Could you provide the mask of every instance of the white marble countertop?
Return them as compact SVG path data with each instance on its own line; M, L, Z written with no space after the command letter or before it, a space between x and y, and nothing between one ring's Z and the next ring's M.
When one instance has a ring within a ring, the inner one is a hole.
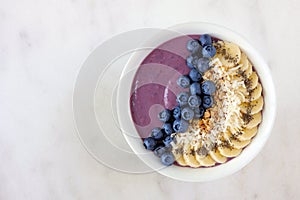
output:
M28 1L0 0L0 158L0 199L169 199L218 199L222 197L233 199L300 199L300 150L299 146L300 134L300 92L298 55L300 51L299 23L300 15L300 2L296 0L269 0L255 1L249 0L235 1L205 0L180 1L142 0L138 1L104 0L60 0ZM136 175L121 173L110 169L98 163L85 151L76 135L72 109L72 95L74 83L81 63L98 44L113 35L125 31L145 27L165 27L187 21L206 21L224 25L244 35L263 56L269 64L276 85L278 110L274 128L271 136L261 153L248 165L238 173L219 180L207 183L187 183L176 181L155 173Z

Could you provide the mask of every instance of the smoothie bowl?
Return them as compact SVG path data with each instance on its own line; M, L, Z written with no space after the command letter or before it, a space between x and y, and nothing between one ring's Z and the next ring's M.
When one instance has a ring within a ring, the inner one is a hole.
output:
M189 23L170 28L180 34L159 34L148 43L156 47L149 52L138 52L132 56L125 69L118 90L117 101L120 126L128 143L136 154L150 167L162 174L177 179L187 181L208 181L234 173L243 167L253 159L262 148L270 133L275 115L275 96L273 83L267 65L254 49L241 37L228 29L215 25L200 23Z

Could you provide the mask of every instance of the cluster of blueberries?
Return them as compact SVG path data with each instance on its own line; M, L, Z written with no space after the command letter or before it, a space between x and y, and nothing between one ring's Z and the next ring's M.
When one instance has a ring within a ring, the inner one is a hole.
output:
M187 66L191 69L188 75L183 75L178 78L177 83L179 86L185 89L189 88L189 92L180 92L177 96L176 100L178 104L173 110L166 109L160 112L158 115L159 120L164 123L162 128L155 127L151 132L151 136L144 139L144 145L147 150L154 151L154 154L161 158L162 163L167 166L174 163L175 159L172 153L170 152L171 148L170 144L173 140L171 133L181 133L188 130L189 120L202 118L205 110L213 105L213 98L212 96L216 89L215 84L210 80L203 81L202 76L209 68L209 64L210 58L216 54L216 49L212 44L212 40L210 36L206 34L201 36L199 40L189 40L187 44L187 50L192 53L186 58Z

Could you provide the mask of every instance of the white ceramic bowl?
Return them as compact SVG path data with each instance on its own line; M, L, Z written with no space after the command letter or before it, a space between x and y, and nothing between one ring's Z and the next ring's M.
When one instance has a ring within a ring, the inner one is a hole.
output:
M257 134L251 143L244 149L240 155L224 164L209 168L196 168L196 169L177 166L175 165L167 167L164 167L153 153L146 150L145 149L134 126L131 116L129 103L130 97L130 89L137 67L147 55L149 52L137 52L131 57L123 72L124 77L121 81L118 89L117 100L118 119L121 127L124 133L125 138L132 149L144 162L154 170L161 174L178 180L194 182L204 182L220 178L234 173L241 169L246 165L260 152L270 135L276 112L276 98L275 91L270 71L266 63L256 50L242 37L236 33L224 27L217 25L205 23L194 22L177 25L169 28L171 30L177 31L183 34L202 34L207 33L220 39L230 41L239 45L241 49L245 52L253 64L260 78L263 88L264 101L263 118ZM168 32L163 31L146 43L150 46L156 46L177 36L173 35Z

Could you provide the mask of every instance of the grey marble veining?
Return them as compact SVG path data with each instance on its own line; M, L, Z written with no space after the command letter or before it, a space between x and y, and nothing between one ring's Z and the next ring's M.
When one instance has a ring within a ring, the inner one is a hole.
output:
M299 143L300 139L300 92L298 55L300 51L299 27L300 9L300 2L295 0L285 1L260 0L223 1L219 0L164 1L156 0L151 1L91 0L80 0L60 1L56 0L34 1L1 0L0 5L0 155L0 199L141 199L214 199L222 197L233 199L299 199L300 157ZM83 148L77 136L73 121L72 102L73 87L80 65L89 53L100 43L116 33L143 27L166 27L186 21L208 21L226 26L238 32L248 39L252 45L256 47L269 64L276 85L278 112L272 134L262 152L248 165L238 173L223 179L207 183L185 183L173 180L155 173L136 175L120 173L99 164Z

